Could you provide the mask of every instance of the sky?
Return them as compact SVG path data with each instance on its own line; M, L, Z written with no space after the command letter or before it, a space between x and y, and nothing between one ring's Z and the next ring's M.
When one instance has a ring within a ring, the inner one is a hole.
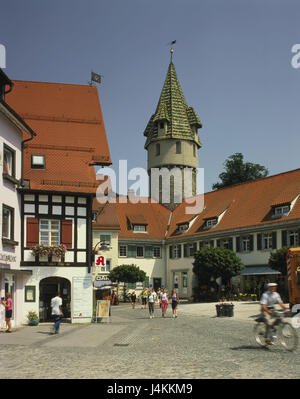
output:
M1 4L0 44L4 45L6 50L6 64L5 73L12 79L79 84L88 84L92 70L104 76L98 90L114 169L118 172L119 160L128 160L128 170L135 167L147 168L147 154L144 148L145 140L143 133L151 116L155 112L170 60L170 41L175 40L173 61L187 104L193 107L202 121L203 127L198 132L202 147L199 151L199 167L204 169L204 192L211 191L212 184L219 181L218 175L224 170L224 162L232 153L241 152L247 162L257 163L266 167L271 175L299 168L300 134L300 69L292 67L292 47L300 42L300 2L295 0L73 0L10 0Z

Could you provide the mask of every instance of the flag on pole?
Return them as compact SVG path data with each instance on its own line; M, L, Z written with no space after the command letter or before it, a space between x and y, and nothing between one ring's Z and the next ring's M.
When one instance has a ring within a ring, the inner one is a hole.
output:
M93 81L97 83L101 83L101 75L93 72L91 72L91 81Z

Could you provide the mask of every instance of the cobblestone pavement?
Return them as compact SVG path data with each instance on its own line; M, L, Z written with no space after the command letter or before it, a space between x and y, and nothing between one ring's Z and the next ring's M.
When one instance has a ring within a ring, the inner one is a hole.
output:
M300 348L293 352L285 351L281 346L273 346L265 349L257 346L252 337L253 319L219 318L207 315L200 317L190 311L190 307L180 306L180 316L176 319L171 318L171 309L168 309L168 318L162 319L158 308L155 319L149 319L148 311L139 307L134 310L127 304L114 307L110 323L95 323L87 325L61 324L61 334L49 335L50 325L42 324L36 327L23 327L10 334L0 333L0 378L45 379L53 378L76 379L97 378L154 379L169 378L175 379L190 378L202 379L213 378L251 379L256 378L300 378Z

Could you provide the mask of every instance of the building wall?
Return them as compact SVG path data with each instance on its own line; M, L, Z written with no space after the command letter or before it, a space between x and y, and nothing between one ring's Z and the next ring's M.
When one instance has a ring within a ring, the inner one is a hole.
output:
M21 177L21 146L22 136L20 131L0 113L0 224L1 228L0 233L1 238L0 241L0 268L18 270L20 269L21 249L21 221L20 208L21 198L17 191L17 185L4 179L3 178L3 148L4 143L15 151L15 178L19 180ZM13 294L13 313L12 326L15 327L21 324L23 309L23 280L23 276L12 271L8 273L0 270L0 293L1 297L5 297L5 282L11 281L14 287ZM7 245L2 243L2 209L3 203L14 209L14 235L13 239L19 243L15 246Z

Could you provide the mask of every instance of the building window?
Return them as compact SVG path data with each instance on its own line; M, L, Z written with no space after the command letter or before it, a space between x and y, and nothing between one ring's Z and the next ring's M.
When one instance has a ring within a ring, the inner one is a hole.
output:
M218 222L217 218L212 218L214 219L210 219L206 220L205 225L204 227L208 229L209 228L210 228L214 227L217 223Z
M178 141L176 143L176 154L181 154L181 143L182 142Z
M191 244L184 244L184 257L193 257L195 253L197 250L197 243L193 243Z
M288 231L287 234L287 245L290 246L298 246L299 244L299 238L298 231Z
M159 127L161 128L159 129L164 129L164 122L160 122Z
M170 247L170 256L171 254L170 258L181 258L181 245L175 245Z
M153 250L153 257L156 258L161 258L161 248L159 247L154 247Z
M9 147L5 144L4 143L4 147L3 154L4 154L3 159L3 173L12 177L15 177L15 151Z
M107 234L100 234L100 241L101 245L105 245L110 246L111 244L111 235Z
M31 158L31 168L34 169L45 169L45 156L43 155L32 155Z
M2 211L2 238L8 239L9 240L13 240L14 238L14 209L8 206L3 204Z
M137 257L144 257L144 247L142 246L137 246Z
M183 224L182 224L178 226L178 232L181 233L182 233L188 230L189 226L189 224L187 223Z
M274 208L274 212L273 216L274 218L278 218L283 216L287 216L290 211L290 206L288 205L284 206L282 206L276 207Z
M133 227L133 231L140 232L146 232L146 225L134 225Z
M59 245L60 243L60 221L58 220L52 220L40 219L39 224L39 242L40 244L49 245Z
M246 252L250 251L250 236L243 236L245 237L241 237L241 248L240 246L241 252Z
M267 234L263 234L262 239L262 249L272 249L272 233L265 233Z
M126 257L127 255L127 246L123 245L120 245L119 250L119 256L122 257Z
M158 142L156 145L156 156L159 156L160 154L160 145Z

